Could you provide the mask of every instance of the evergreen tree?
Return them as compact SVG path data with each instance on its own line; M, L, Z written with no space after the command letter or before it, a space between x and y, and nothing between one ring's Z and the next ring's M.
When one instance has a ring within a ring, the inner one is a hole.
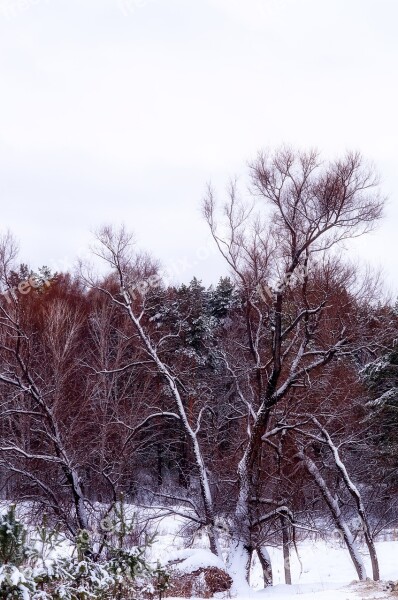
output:
M379 442L381 442L383 450L393 458L395 457L398 449L398 442L396 433L398 426L398 337L392 341L389 351L381 357L369 364L364 371L364 376L366 384L371 394L372 398L369 405L374 412L373 417L379 433ZM392 315L395 321L398 312L398 302Z
M237 300L236 292L233 283L229 277L221 277L215 289L211 291L210 306L211 315L218 320L224 319L228 314L232 307L236 304Z
M26 541L26 529L22 523L16 516L15 505L11 505L8 509L8 511L0 517L0 564L12 564L16 566L20 566L26 558L27 554Z

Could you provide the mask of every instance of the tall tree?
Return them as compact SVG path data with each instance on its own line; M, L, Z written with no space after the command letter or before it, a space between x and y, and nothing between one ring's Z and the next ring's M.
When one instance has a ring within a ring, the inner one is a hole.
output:
M231 556L231 569L238 571L243 562L248 575L253 548L251 499L256 496L256 489L262 457L262 440L267 431L273 409L298 386L307 386L313 373L320 377L325 367L351 343L350 328L343 318L332 317L328 305L330 294L326 295L317 275L328 262L328 255L335 244L369 231L381 216L382 204L373 170L366 165L359 154L350 154L338 160L322 163L317 152L296 152L286 148L271 153L260 153L251 166L253 195L263 203L263 216L254 213L253 201L241 201L236 185L232 184L224 212L223 235L219 231L214 193L210 189L204 203L204 214L216 243L244 294L246 306L246 333L245 350L251 361L252 394L242 394L244 402L251 407L251 421L238 469L239 488L234 527L235 553ZM301 281L300 292L292 303L290 286L296 277ZM359 579L365 578L364 569L356 563ZM230 365L237 379L236 369Z

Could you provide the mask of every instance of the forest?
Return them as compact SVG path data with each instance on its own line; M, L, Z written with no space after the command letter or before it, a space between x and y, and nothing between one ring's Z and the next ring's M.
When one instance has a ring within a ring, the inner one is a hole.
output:
M163 281L160 261L137 246L130 228L105 226L96 232L92 247L93 262L64 273L21 263L13 233L3 233L0 242L0 495L2 506L17 506L31 526L41 527L44 514L47 530L61 532L67 543L78 545L80 560L98 569L110 556L124 565L132 555L126 537L108 525L130 505L147 515L135 529L134 548L147 545L151 515L182 518L184 543L190 549L198 535L234 584L249 579L254 556L261 566L264 588L274 583L270 546L283 549L285 583L292 583L290 559L295 547L308 536L339 537L359 581L381 579L376 542L380 533L397 527L398 321L398 303L386 294L382 278L364 265L350 261L350 241L371 231L381 219L385 200L374 168L358 153L348 153L335 160L324 160L317 151L299 151L285 147L258 154L248 167L248 190L233 180L224 192L208 187L201 209L214 245L226 263L217 284L206 286L198 278L174 285ZM121 582L104 596L54 592L56 575L32 583L32 598L128 598ZM12 509L0 524L0 549L8 543L1 535L3 522L18 543L19 527ZM18 597L25 584L3 576L4 598ZM109 549L112 536L118 541L116 554ZM364 552L372 568L364 564Z

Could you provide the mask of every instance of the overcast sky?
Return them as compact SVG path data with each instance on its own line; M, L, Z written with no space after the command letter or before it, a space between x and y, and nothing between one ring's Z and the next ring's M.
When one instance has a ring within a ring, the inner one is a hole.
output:
M398 221L398 85L397 0L0 0L0 167L1 229L10 228L20 241L22 258L34 267L45 264L58 271L71 267L76 256L83 256L90 239L90 232L103 223L123 223L135 232L140 246L153 252L180 280L188 280L195 273L209 283L225 269L215 253L207 256L208 232L200 217L200 202L209 179L221 190L232 175L245 176L247 163L260 148L291 144L303 147L316 146L332 157L349 149L357 149L377 164L389 202L380 230L355 246L359 257L383 268L389 285L398 293L397 255Z

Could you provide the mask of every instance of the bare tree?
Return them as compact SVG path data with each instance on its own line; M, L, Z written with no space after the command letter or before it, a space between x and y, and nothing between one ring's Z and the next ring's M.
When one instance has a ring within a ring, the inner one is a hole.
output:
M256 497L256 481L261 462L262 440L267 431L273 409L298 386L309 386L312 373L319 377L322 370L350 344L350 332L344 320L331 314L328 307L329 295L317 283L316 273L321 271L328 255L336 244L369 231L380 217L383 203L377 191L377 180L371 167L367 167L359 154L349 154L340 160L322 163L317 152L295 152L286 148L270 154L260 153L251 166L252 192L263 204L264 212L257 212L253 201L246 203L240 199L236 183L231 184L228 200L225 204L223 226L219 227L214 194L210 188L204 203L203 211L215 241L245 295L246 309L246 339L244 353L251 358L251 393L241 397L250 410L251 421L238 469L239 491L235 514L235 553L231 555L231 570L238 570L243 562L248 575L252 546L252 521L251 498ZM298 279L300 292L293 297L289 285ZM359 577L364 578L364 572L359 568Z
M45 286L35 285L28 296L21 294L26 286L24 281L18 291L11 291L0 299L0 382L4 393L1 414L4 424L0 449L2 462L11 476L18 477L25 482L25 497L35 501L41 500L50 512L62 520L73 535L79 529L90 529L86 498L81 479L82 454L81 447L75 448L73 444L75 423L79 421L82 405L80 397L78 411L66 403L66 397L72 405L76 400L73 391L73 384L80 375L74 360L83 322L81 311L59 298L47 304L45 300ZM0 258L3 283L10 287L12 283L12 260L15 256L15 247L8 237L1 244ZM69 491L65 502L65 488Z
M195 512L199 512L199 516L192 517L208 529L211 550L222 558L219 542L212 495L207 469L199 440L203 417L206 407L202 407L197 414L189 415L187 408L189 404L178 376L161 355L166 343L176 335L169 332L157 339L149 334L148 320L146 312L144 289L159 282L156 266L145 256L134 253L132 236L126 233L124 229L117 232L106 226L98 234L98 245L95 250L96 254L106 261L113 271L118 286L116 292L102 286L97 282L91 281L91 285L105 294L117 306L124 310L130 322L132 328L139 340L146 360L151 362L167 387L168 393L173 401L174 411L157 411L147 416L146 421L160 417L175 419L183 429L190 447L199 482L202 509L195 508ZM186 503L192 505L192 501Z

